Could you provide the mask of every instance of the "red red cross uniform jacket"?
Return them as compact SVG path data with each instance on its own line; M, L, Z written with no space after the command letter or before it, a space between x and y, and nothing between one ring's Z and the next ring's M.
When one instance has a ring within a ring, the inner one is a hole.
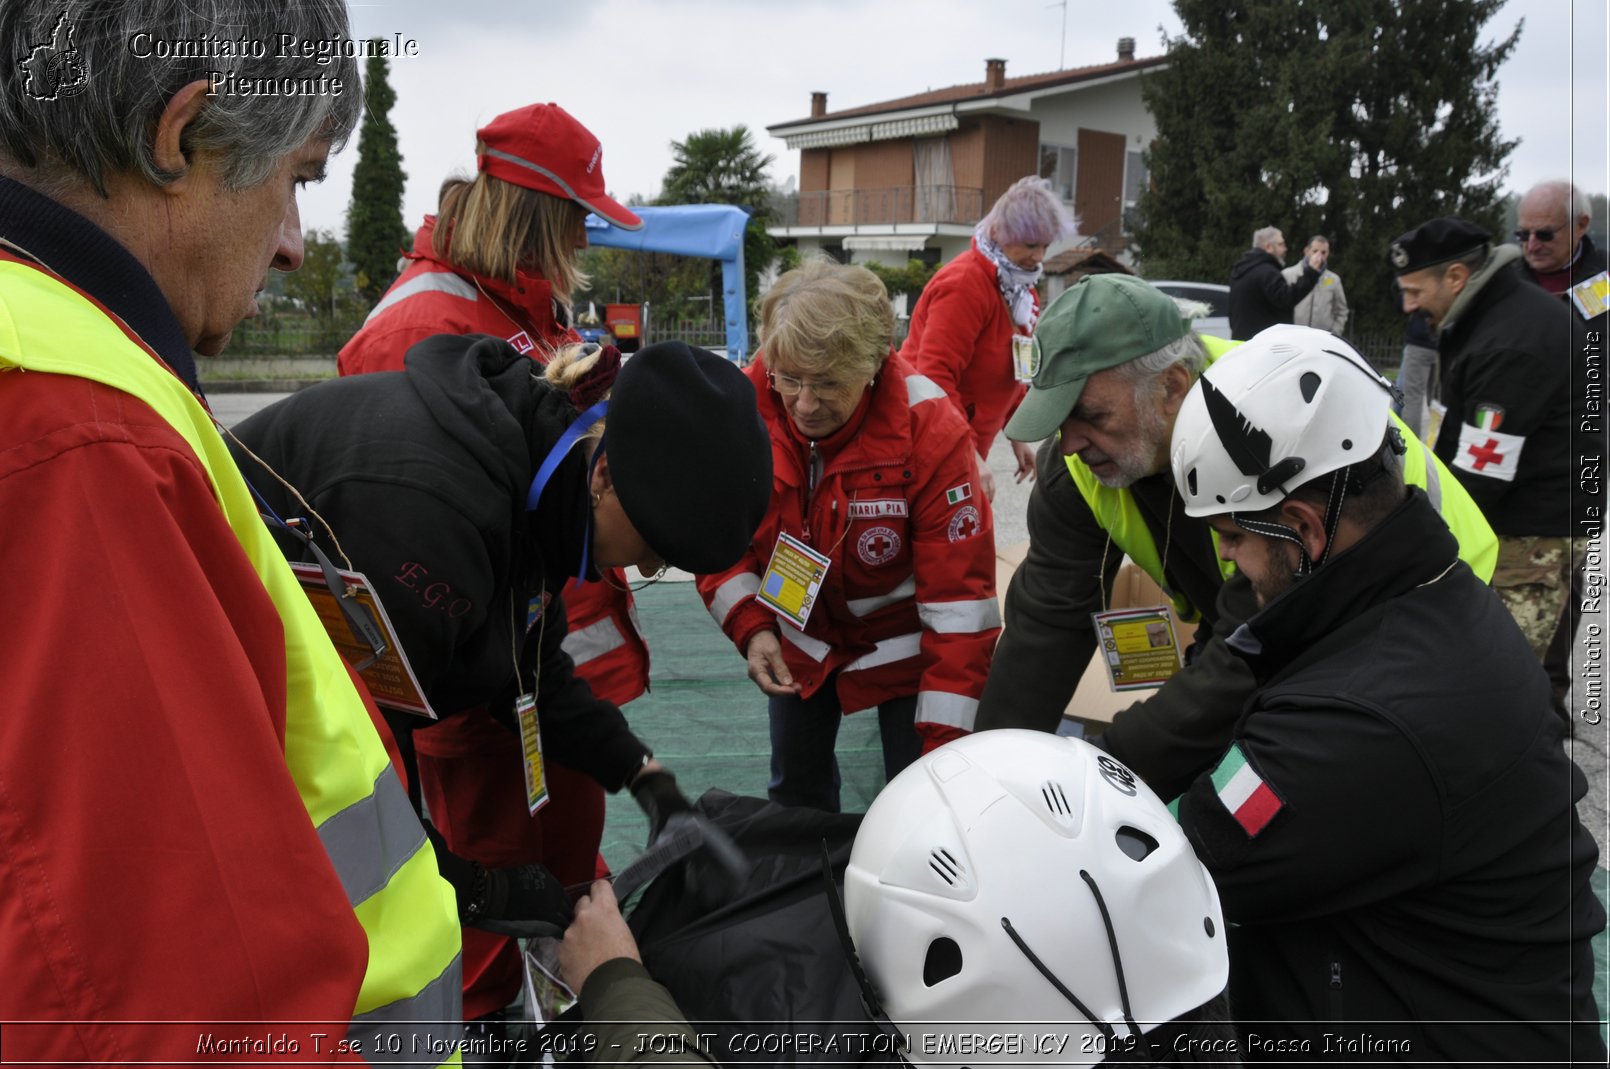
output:
M768 387L762 357L749 369L773 443L774 486L771 506L744 559L727 572L699 577L698 588L712 614L742 653L753 635L765 627L780 631L786 664L808 698L834 676L840 706L849 714L892 698L917 694L916 726L927 750L971 730L999 628L992 518L989 504L978 491L974 447L961 416L945 399L944 391L892 354L862 402L866 409L860 428L826 461L813 489L809 486L810 448L790 432L780 397ZM755 599L778 538L785 531L833 560L803 632Z
M1027 386L1014 378L1012 347L1013 332L1029 333L1015 327L998 285L996 268L975 246L946 264L928 283L912 315L909 334L900 352L918 372L936 382L967 419L978 455L987 456L992 443L1023 397Z
M505 729L479 713L451 717L414 736L419 757L421 785L434 820L452 849L487 865L515 865L539 859L566 883L584 882L593 875L604 816L603 791L586 777L552 764L548 770L553 801L532 821L525 817L518 741ZM457 269L439 257L433 247L434 217L427 217L416 234L406 267L337 358L340 375L402 370L407 349L427 337L442 333L485 333L504 339L539 362L563 345L580 343L580 336L555 318L552 285L538 275L519 273L514 284ZM649 657L630 594L601 583L568 583L562 594L570 626L563 646L596 696L620 706L640 696L648 687ZM518 990L519 962L512 941L477 930L465 929L465 1015L470 1018L504 1006Z

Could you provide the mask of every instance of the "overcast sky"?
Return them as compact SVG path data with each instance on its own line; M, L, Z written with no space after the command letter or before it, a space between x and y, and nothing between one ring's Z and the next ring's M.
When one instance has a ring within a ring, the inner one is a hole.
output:
M531 0L372 0L351 4L355 35L415 39L419 53L393 61L391 79L399 99L393 113L407 177L405 217L410 228L435 207L437 189L449 172L473 170L474 129L504 111L537 101L559 102L602 139L605 177L615 197L655 196L671 160L670 143L695 130L746 124L763 152L774 156L772 179L798 178L798 155L764 132L767 126L808 115L811 91L827 91L830 111L983 79L986 57L1006 57L1008 77L1113 61L1120 36L1135 37L1139 56L1161 54L1161 31L1180 32L1170 0L1067 0L1065 36L1063 7L1038 0L596 0L589 4ZM1524 17L1521 41L1499 75L1498 113L1503 134L1522 139L1510 160L1508 187L1519 191L1546 177L1570 173L1587 192L1606 191L1607 36L1605 0L1510 0L1488 27L1489 38L1505 33ZM343 231L357 137L331 164L328 180L303 194L303 226Z

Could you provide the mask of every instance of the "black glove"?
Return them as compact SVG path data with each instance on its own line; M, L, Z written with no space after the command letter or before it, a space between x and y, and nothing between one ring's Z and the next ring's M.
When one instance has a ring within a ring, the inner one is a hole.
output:
M653 843L663 830L668 819L676 814L693 812L693 805L679 789L674 774L664 770L652 770L640 774L632 785L631 789L634 797L647 816L650 824L649 844Z
M515 937L559 936L569 924L572 916L570 898L557 880L544 866L535 863L509 868L491 869L449 851L439 832L428 821L425 826L436 854L440 875L454 887L461 924Z
M569 897L552 873L538 862L509 868L482 869L481 893L462 905L461 918L464 924L503 935L524 938L562 935L572 920L572 909Z

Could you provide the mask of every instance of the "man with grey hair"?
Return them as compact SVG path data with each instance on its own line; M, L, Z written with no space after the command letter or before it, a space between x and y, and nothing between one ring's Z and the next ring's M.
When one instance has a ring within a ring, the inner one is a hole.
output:
M20 567L0 593L0 614L11 623L0 667L0 1010L7 1054L22 1061L183 1062L213 1052L297 1053L301 1060L383 1051L393 1042L447 1059L460 1031L459 988L459 931L453 901L355 682L274 543L205 406L192 353L216 355L255 306L270 269L294 270L303 258L296 188L321 177L328 154L348 138L362 105L353 43L341 0L278 5L222 0L159 5L10 0L1 8L0 127L0 373L0 434L0 553Z
M1230 274L1229 315L1231 337L1238 340L1247 340L1267 327L1281 323L1293 323L1293 308L1316 287L1325 270L1325 255L1317 250L1305 253L1300 275L1295 282L1288 282L1282 273L1287 247L1281 231L1275 226L1260 228L1253 234L1252 245L1233 266Z
M1517 226L1512 236L1521 247L1525 264L1523 273L1547 291L1561 297L1590 332L1598 332L1601 353L1609 313L1606 309L1604 295L1607 278L1607 253L1596 246L1589 231L1592 210L1587 197L1575 185L1564 179L1552 179L1534 185L1523 197L1518 207Z
M1028 394L1005 429L1017 441L1040 441L1036 481L1028 502L1029 550L1006 590L1005 624L978 709L978 728L1019 727L1055 731L1098 642L1092 615L1105 609L1125 554L1163 589L1180 619L1200 624L1183 668L1152 696L1118 713L1098 742L1165 798L1174 797L1223 752L1239 709L1252 689L1252 677L1224 641L1256 608L1254 592L1233 566L1219 559L1216 541L1207 523L1185 516L1169 471L1169 444L1179 406L1206 365L1233 357L1236 343L1192 333L1172 299L1140 278L1121 274L1090 275L1059 296L1043 313L1034 336L1038 368ZM1497 543L1477 508L1418 440L1408 442L1406 477L1432 494L1460 543L1462 555L1483 579L1491 574Z

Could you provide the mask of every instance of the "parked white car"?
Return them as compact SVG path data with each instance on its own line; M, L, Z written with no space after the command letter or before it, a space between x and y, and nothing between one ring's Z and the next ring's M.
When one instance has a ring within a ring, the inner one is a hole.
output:
M1228 316L1229 286L1221 284L1187 281L1156 281L1148 280L1150 284L1164 292L1181 304L1182 314L1192 315L1195 330L1200 333L1227 339L1231 337Z

